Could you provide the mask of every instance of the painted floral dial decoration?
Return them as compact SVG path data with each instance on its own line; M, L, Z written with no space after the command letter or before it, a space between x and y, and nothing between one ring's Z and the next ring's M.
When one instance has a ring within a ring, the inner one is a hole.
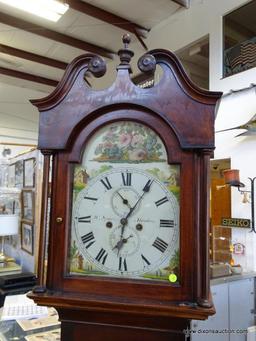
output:
M102 136L102 142L98 144L95 150L95 161L104 162L126 162L130 163L147 162L159 162L164 161L163 156L162 145L154 132L150 129L142 125L128 122L123 122L122 124L112 125L104 136Z
M139 278L161 280L168 280L171 274L175 274L179 280L179 218L180 214L179 203L179 186L180 170L179 165L168 164L165 147L159 136L152 130L146 126L132 121L120 121L108 125L100 129L91 137L86 146L81 164L74 167L72 214L69 269L70 274Z

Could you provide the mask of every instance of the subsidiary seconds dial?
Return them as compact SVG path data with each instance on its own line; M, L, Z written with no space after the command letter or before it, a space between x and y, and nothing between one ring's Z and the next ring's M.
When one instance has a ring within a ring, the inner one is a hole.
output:
M73 227L79 251L84 257L85 261L97 270L113 276L139 277L147 273L156 273L167 267L174 252L178 248L179 213L178 204L176 198L165 185L149 173L135 168L120 168L103 173L89 182L86 188L79 192L73 209Z

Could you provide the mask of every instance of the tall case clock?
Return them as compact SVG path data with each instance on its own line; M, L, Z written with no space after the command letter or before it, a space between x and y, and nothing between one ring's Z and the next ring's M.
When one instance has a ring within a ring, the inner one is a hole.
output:
M105 62L98 56L86 54L76 58L68 67L63 78L53 92L46 98L31 101L40 110L39 148L44 155L44 185L38 266L39 270L39 284L30 295L38 304L56 307L61 321L61 337L62 341L79 340L149 340L185 340L190 319L205 319L214 313L209 287L208 261L209 189L209 160L214 150L214 116L215 106L222 93L200 89L188 78L176 56L168 51L159 49L150 51L139 59L138 66L141 71L153 74L158 63L163 72L159 83L150 88L141 88L135 85L130 78L131 68L130 63L133 53L128 47L129 38L126 34L123 38L124 46L118 53L120 60L115 81L108 89L94 90L85 83L84 76L88 72L99 78L105 73ZM49 231L46 231L48 200L50 194L50 208ZM49 170L51 166L51 190L49 195Z

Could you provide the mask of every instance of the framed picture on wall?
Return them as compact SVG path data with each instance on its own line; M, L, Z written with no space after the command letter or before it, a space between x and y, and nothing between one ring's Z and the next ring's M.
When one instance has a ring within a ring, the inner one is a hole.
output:
M21 246L22 250L23 250L32 255L34 254L34 228L33 224L26 222L21 221Z
M23 160L20 160L15 163L15 187L22 188L23 186Z
M24 220L28 221L32 223L34 222L34 192L31 190L22 190L21 198L21 202L22 210L21 209L22 220Z
M36 159L34 158L30 158L25 160L24 159L23 176L23 187L27 188L28 187L34 187L35 185L35 169Z
M14 164L10 164L8 170L8 186L11 187L15 187L15 162Z

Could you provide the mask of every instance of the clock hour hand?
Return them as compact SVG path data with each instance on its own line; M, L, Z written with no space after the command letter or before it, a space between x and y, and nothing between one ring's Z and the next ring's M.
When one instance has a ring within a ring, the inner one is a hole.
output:
M120 239L117 243L113 249L117 248L118 249L118 253L116 254L119 254L119 252L123 245L124 244L124 240L126 240L125 242L127 241L128 237L127 239L123 238L125 227L127 225L129 216L131 215L139 203L143 198L146 193L150 191L151 186L153 182L153 180L148 180L142 190L143 192L141 196L138 199L134 206L130 208L129 212L128 213L125 217L120 220L121 228L121 234Z
M118 255L120 250L122 247L125 239L123 237L125 227L127 224L128 223L127 216L125 218L121 218L120 222L121 226L121 232L120 239L117 243L113 249L117 248L118 250L117 256Z

